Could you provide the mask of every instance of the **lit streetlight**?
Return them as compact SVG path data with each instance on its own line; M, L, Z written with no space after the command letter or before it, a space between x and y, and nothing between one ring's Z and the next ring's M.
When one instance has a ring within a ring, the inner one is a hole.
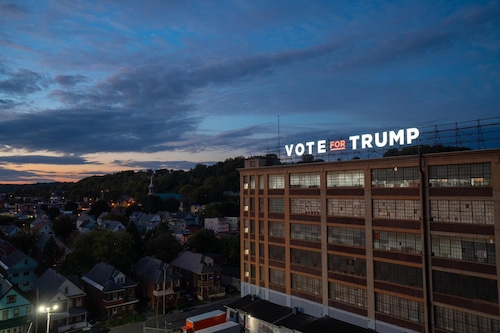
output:
M46 333L49 333L50 331L50 321L51 313L57 310L58 306L56 305L52 305L54 306L40 306L39 309L40 312L44 312L47 313L47 318Z

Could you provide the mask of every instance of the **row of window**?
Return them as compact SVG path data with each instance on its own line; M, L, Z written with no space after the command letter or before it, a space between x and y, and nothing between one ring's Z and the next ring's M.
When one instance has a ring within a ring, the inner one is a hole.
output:
M492 200L430 200L430 207L431 221L436 222L446 222L476 224L494 224L494 205ZM374 218L397 220L409 220L418 221L421 217L421 208L419 200L374 199L372 206L372 214ZM327 199L327 216L352 217L365 217L365 201L362 199ZM320 199L314 198L292 198L290 201L290 214L300 214L319 215L321 212L321 204ZM269 213L285 213L285 198L269 198Z
M482 333L486 332L493 333L500 333L500 321L474 314L462 312L462 311L435 306L434 310L435 324L437 328L456 333Z
M433 271L433 287L435 292L474 300L481 300L496 303L498 302L498 289L496 280L478 277L439 271Z
M400 318L420 323L422 323L424 319L423 303L391 295L384 294L380 293L375 293L375 306L376 311L387 314L391 316Z
M471 164L461 164L437 166L429 166L429 186L436 187L460 187L483 186L491 186L491 163L473 163ZM420 187L420 175L418 167L399 167L395 166L390 168L375 169L371 170L371 181L372 187ZM365 180L363 170L346 170L344 171L330 171L326 173L326 186L329 188L340 187L364 187ZM289 180L290 188L319 188L321 181L319 172L308 172L306 173L293 173L289 175ZM269 189L285 189L285 174L272 174L268 175L267 182ZM243 176L243 189L256 189L256 176ZM258 184L259 189L264 189L265 179L263 175L259 175Z
M496 253L494 241L493 239L476 238L453 236L432 235L431 238L432 248L432 252L434 256L445 258L449 258L466 261L496 264Z
M18 318L21 314L21 310L22 311L20 307L14 307L16 308L2 310L2 318L1 320L3 321L14 318ZM21 315L24 315L29 316L32 312L32 305L27 305L23 308L25 308L25 313ZM11 314L11 315L8 314L12 313Z
M364 308L367 308L367 290L347 285L337 283L333 282L328 282L329 292L329 299L339 302Z

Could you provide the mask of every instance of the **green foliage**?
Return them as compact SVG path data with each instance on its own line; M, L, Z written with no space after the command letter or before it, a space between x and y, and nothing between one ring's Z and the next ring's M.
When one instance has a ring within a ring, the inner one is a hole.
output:
M64 215L60 215L55 219L54 219L52 224L52 228L55 234L55 235L64 240L66 240L76 228L73 222L69 216Z
M196 252L220 252L221 248L220 249L220 244L213 230L205 229L201 229L194 232L187 242L187 246L191 251Z
M88 213L89 215L93 215L96 219L104 212L109 212L110 210L110 208L107 201L103 200L99 200L95 202L94 203L91 207Z
M136 262L139 256L134 247L130 246L133 242L131 235L125 232L112 232L104 230L96 229L88 233L79 235L75 241L74 250L69 256L62 269L74 273L84 273L88 271L97 263L102 262L106 262L112 265L116 268L124 272L128 272L129 268Z
M177 257L181 250L182 249L180 244L171 233L167 231L168 232L162 232L157 234L146 242L145 245L144 255L148 256L152 256L162 260L166 262L170 262Z
M221 250L222 248L222 253L226 256L229 265L239 267L240 261L240 237L239 233L234 235L221 237L219 240Z

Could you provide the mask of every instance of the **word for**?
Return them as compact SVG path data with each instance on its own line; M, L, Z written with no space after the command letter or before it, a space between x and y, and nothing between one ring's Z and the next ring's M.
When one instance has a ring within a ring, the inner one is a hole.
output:
M388 131L380 133L368 134L354 135L349 137L352 150L372 148L375 146L381 148L389 146L410 144L419 137L419 132L418 128L409 128L395 131ZM291 156L294 152L298 156L315 153L322 154L327 152L327 140L319 140L317 141L310 141L303 143L285 145L285 149L287 156ZM328 147L329 151L337 151L347 149L347 144L345 140L335 140L329 142Z

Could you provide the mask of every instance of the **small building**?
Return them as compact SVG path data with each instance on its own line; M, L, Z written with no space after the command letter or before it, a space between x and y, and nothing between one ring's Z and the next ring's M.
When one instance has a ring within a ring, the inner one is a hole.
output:
M32 303L9 281L0 274L0 308L1 312L0 321L0 332L26 332L29 326L32 321L34 312Z
M138 283L138 291L137 295L151 307L164 314L166 310L175 306L184 295L184 290L181 285L182 275L171 268L170 265L159 259L147 256L141 258L131 269L131 275Z
M16 249L8 254L0 254L0 266L5 273L5 277L15 286L16 286L22 291L26 292L31 290L33 285L37 278L35 272L38 266L38 261L32 258L21 251Z
M198 299L203 300L208 300L212 298L225 296L225 289L221 283L221 266L214 264L213 258L202 254L189 251L186 251L181 253L178 257L171 262L172 266L185 277L185 284L186 291L197 295Z
M88 326L87 319L87 311L85 307L85 301L86 293L68 279L50 268L42 274L33 287L33 298L38 297L38 303L51 308L57 305L57 309L51 315L50 326L51 332L64 332L71 330L79 329Z
M102 262L97 264L81 278L84 283L84 290L87 294L88 309L101 315L108 316L121 315L127 313L135 313L137 304L139 300L136 296L137 283L113 266Z

